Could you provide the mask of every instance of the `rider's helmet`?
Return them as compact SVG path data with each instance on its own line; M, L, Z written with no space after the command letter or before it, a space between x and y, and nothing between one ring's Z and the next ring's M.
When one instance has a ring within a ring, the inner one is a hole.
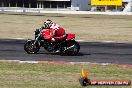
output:
M44 26L49 29L52 25L53 23L50 19L46 19L48 20L44 21Z

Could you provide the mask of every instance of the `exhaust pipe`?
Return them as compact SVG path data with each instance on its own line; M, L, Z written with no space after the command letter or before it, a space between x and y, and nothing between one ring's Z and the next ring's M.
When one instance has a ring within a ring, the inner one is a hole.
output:
M75 45L73 45L69 47L64 50L65 51L69 50L70 49L74 48Z

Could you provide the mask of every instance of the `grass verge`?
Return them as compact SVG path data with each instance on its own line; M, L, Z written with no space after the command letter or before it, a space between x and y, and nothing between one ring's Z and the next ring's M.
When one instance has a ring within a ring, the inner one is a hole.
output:
M68 33L75 33L77 37L76 38L80 40L100 41L132 41L132 16L119 16L101 15L88 15L90 14L84 15L78 15L54 14L50 14L24 13L13 13L9 12L11 13L1 13L0 16L0 38L33 38L33 31L37 28L41 26L42 26L44 20L49 19L50 19L56 22L64 27Z
M0 62L0 88L82 88L78 81L79 78L81 74L80 67L81 69L81 65L62 64L45 63L41 64L37 64L19 63L12 62L10 63ZM89 64L84 66L85 70L89 71L90 79L127 79L131 80L132 78L132 69L130 68L123 68L116 65L109 65L105 66L99 65ZM87 88L126 88L132 88L132 86L88 86Z

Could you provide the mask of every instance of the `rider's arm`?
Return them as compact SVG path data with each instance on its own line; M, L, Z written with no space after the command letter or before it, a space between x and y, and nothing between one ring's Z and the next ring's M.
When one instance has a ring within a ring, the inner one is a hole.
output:
M50 29L51 40L54 41L55 41L55 30L54 29Z

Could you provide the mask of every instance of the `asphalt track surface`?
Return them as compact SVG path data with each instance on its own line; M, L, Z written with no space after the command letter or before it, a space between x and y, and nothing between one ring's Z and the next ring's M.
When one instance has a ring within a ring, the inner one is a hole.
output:
M0 59L3 60L13 60L30 61L55 61L78 62L83 62L100 63L104 63L121 64L132 64L132 43L111 43L93 42L79 42L81 47L80 52L77 56L61 56L57 54L51 54L47 52L42 48L40 50L38 53L39 54L28 54L24 51L23 47L26 40L22 40L8 39L0 39Z

